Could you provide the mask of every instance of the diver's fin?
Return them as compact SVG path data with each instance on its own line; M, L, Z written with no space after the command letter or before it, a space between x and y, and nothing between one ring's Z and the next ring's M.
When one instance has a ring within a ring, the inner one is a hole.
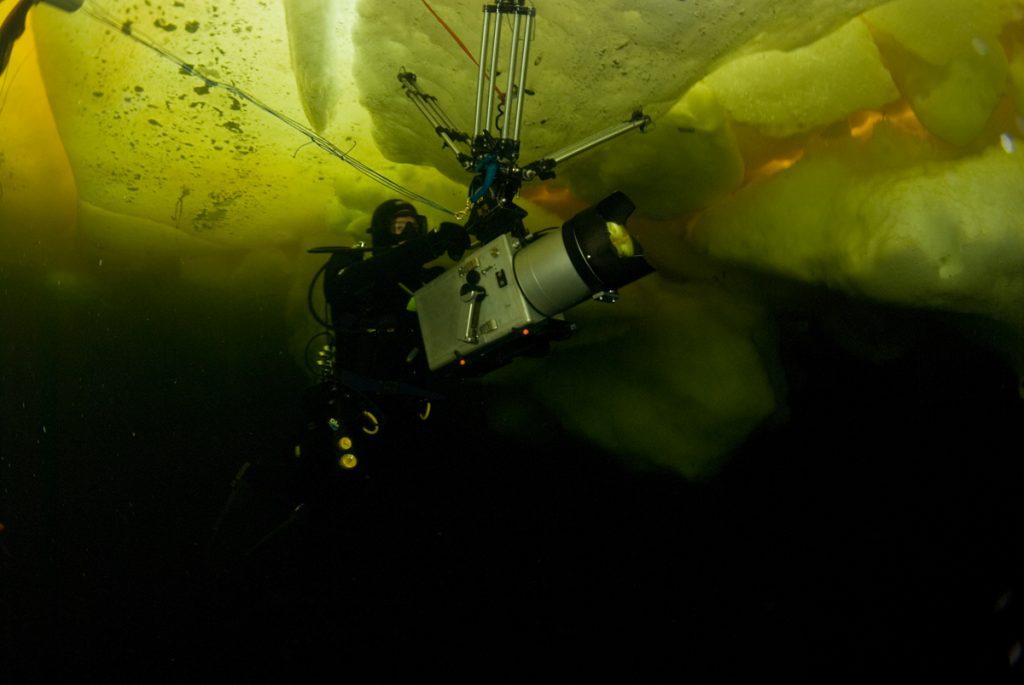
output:
M9 62L15 41L24 33L28 11L39 0L20 0L7 16L0 27L0 75L4 72Z
M36 4L41 1L68 12L75 12L83 6L85 0L20 0L7 16L0 27L0 75L4 72L9 63L15 41L25 32L28 11Z

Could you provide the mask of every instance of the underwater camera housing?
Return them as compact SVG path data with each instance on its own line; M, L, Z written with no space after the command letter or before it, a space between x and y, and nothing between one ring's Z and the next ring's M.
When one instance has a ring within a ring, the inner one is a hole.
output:
M564 311L590 298L609 303L617 300L617 289L653 271L637 241L627 233L625 225L636 206L619 191L569 220L560 229L552 228L521 238L506 232L468 252L458 264L415 292L416 309L429 368L435 372L453 363L469 372L482 372L501 365L518 355L545 350L549 340L567 337L573 328L560 317Z
M592 297L608 303L617 300L617 289L653 271L637 241L627 233L625 225L636 206L620 191L576 215L562 226L530 234L522 222L528 213L514 203L524 182L554 178L556 166L632 130L644 131L652 120L638 109L626 120L523 166L519 164L528 67L537 11L522 0L499 0L483 6L481 35L472 136L457 127L436 99L422 90L415 74L402 69L397 77L405 93L464 169L476 174L468 189L466 230L479 241L457 265L415 292L416 308L429 368L435 372L455 363L466 372L484 373L519 354L542 353L550 340L568 337L574 328L561 317L566 310ZM499 63L505 67L504 91L498 89ZM503 51L503 33L507 27L512 33Z
M516 204L523 183L554 178L559 164L633 130L644 132L652 120L638 108L627 119L525 165L519 162L527 90L526 83L537 10L522 0L498 0L483 6L482 25L472 133L459 128L434 97L422 89L416 75L402 68L397 78L404 93L463 169L473 174L465 209L453 215L465 225L441 224L441 230L382 252L376 245L373 258L379 271L390 269L393 273L429 262L444 253L445 233L457 229L463 238L460 249L446 251L459 263L411 292L428 371L467 376L480 375L520 355L545 353L550 341L568 337L575 328L563 319L564 311L590 298L614 303L619 288L653 271L639 243L625 229L635 205L619 191L568 220L563 226L530 233L523 223L528 213ZM311 251L336 252L325 274L324 293L332 312L341 311L338 283L346 278L345 268L362 260L364 248L328 248ZM368 355L379 357L382 350L372 344ZM349 272L350 281L360 271L373 270L360 267ZM341 318L334 316L336 333Z

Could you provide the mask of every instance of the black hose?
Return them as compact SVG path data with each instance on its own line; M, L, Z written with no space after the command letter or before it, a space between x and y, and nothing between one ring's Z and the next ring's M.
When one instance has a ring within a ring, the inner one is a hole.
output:
M307 303L309 312L316 322L325 328L332 329L332 324L320 317L314 306L313 299L313 295L316 284L321 274L325 272L330 262L326 262L315 274L309 286L307 296Z

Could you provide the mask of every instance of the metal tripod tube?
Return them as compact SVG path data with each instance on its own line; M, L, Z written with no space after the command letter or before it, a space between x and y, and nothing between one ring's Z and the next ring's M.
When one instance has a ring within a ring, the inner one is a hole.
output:
M481 133L481 115L483 107L484 88L489 26L490 20L490 13L489 8L485 6L483 12L483 20L481 44L478 60L478 73L476 106L474 120L474 130L473 135L474 139Z
M442 126L452 131L457 130L453 123L448 117L446 113L441 109L435 97L424 94L423 93L422 96L425 106L431 110Z
M441 116L447 127L453 131L459 131L460 129L456 126L454 122L444 109L442 109L435 96L431 100L435 108Z
M460 155L464 154L457 142L452 139L448 133L441 131L440 134L441 137L448 146L456 155L457 159L458 159Z
M428 105L429 101L421 92L410 90L406 94L435 130L456 155L463 153L456 143L449 135L443 123L433 112Z
M421 113L435 130L441 126L441 124L431 111L426 108L426 106L422 100L416 93L411 91L407 92L407 96L414 104Z
M650 123L650 118L646 116L605 129L590 137L572 145L563 148L549 155L548 159L552 160L557 164L576 156L601 144L624 134L634 129L642 127Z
M492 42L491 46L492 52L490 56L489 79L486 111L484 125L484 130L490 130L491 125L495 90L494 86L496 77L498 59L500 51L500 43L502 28L501 14L499 12L496 17Z
M524 38L522 60L518 82L518 91L516 104L515 123L512 138L518 141L520 136L523 114L523 109L526 86L526 79L529 60L530 47L532 39L532 32L534 15L531 13L526 16L525 34Z
M521 21L521 15L516 12L513 22L512 36L510 50L507 85L506 92L509 97L514 93L515 80L516 62L518 55L518 40ZM503 118L502 131L501 135L502 139L508 139L511 114L507 109Z

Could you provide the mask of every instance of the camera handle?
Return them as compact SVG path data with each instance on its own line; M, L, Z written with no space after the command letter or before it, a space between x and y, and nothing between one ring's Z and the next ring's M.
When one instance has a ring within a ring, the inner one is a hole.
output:
M466 282L460 289L460 298L468 307L466 313L464 333L462 341L474 345L479 343L478 330L481 300L486 296L486 291L479 283L481 277L479 271L472 269L466 275Z

